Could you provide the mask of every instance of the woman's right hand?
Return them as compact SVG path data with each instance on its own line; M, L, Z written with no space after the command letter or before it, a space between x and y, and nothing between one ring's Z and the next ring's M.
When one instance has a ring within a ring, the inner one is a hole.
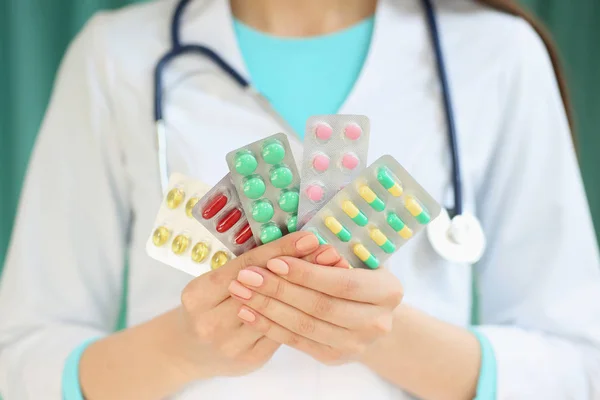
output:
M238 316L241 303L231 297L228 288L232 281L237 280L238 272L250 266L265 267L268 260L281 256L289 256L301 258L315 252L324 252L327 248L319 248L318 240L313 234L306 232L298 232L285 236L278 240L256 248L232 260L219 269L200 276L192 281L184 288L181 297L185 333L188 345L182 347L183 356L193 367L199 379L206 379L219 376L238 376L247 374L259 368L269 360L280 345L264 336L250 326L243 324Z

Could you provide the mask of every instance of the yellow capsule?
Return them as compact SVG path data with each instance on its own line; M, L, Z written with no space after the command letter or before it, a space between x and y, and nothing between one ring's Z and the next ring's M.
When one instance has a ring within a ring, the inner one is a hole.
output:
M405 225L401 230L397 232L403 239L407 240L411 238L413 233L411 229L407 226Z
M401 196L403 192L402 188L398 183L394 183L394 185L388 189L387 189L389 193L390 193L395 197L399 197Z
M371 229L370 232L370 236L373 241L379 246L381 246L385 244L388 239L387 238L379 229Z
M326 227L330 229L334 234L338 234L343 228L341 224L336 218L329 216L330 217L326 217L325 222Z
M371 207L377 211L382 212L385 208L385 204L373 191L369 186L363 185L358 190L359 194Z
M198 242L192 249L191 253L191 257L194 262L199 263L203 262L208 256L210 252L210 248L209 248L208 244L207 244L203 242Z
M190 218L194 217L193 216L192 213L193 209L198 202L199 200L199 198L195 197L191 197L186 204L186 215Z
M377 178L381 185L391 194L395 197L401 197L403 190L399 183L398 183L390 170L386 167L382 167L378 169Z
M166 201L168 208L173 209L175 209L180 206L183 201L185 197L185 193L182 189L176 188L172 188L167 195Z
M341 240L344 242L348 242L351 238L351 234L335 217L327 216L324 221L325 226Z
M405 204L406 208L411 214L411 215L416 216L420 214L423 210L419 203L413 198L409 196L406 200Z
M188 236L184 235L179 235L174 238L172 245L172 250L174 254L180 255L184 253L187 249L189 245L190 239Z
M393 253L395 251L395 247L393 243L388 239L386 235L382 233L379 229L374 228L370 230L370 238L385 252L389 254Z
M152 240L154 245L158 247L162 246L167 243L169 239L171 234L170 230L163 226L157 228L156 229L153 234Z
M356 224L360 226L364 226L368 223L368 219L365 214L361 211L349 200L345 200L342 204L342 209Z
M359 193L362 198L368 203L372 203L377 197L375 193L368 187L368 186L364 185L359 188Z
M430 217L427 211L424 210L417 200L412 197L408 197L405 203L405 207L418 222L422 224L426 224L430 222Z
M361 244L358 243L353 246L353 251L356 256L368 267L372 269L376 269L379 265L379 261Z
M222 251L217 251L213 256L211 260L211 270L215 270L221 267L229 261L229 256L226 252Z

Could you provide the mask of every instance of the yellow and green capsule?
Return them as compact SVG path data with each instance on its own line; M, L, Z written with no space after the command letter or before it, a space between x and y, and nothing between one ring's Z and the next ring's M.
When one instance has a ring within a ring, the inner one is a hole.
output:
M389 169L385 167L380 167L377 174L377 178L380 183L387 191L395 197L400 197L403 192L402 186L398 183Z
M379 267L379 263L378 259L373 256L362 244L355 244L353 247L353 251L356 256L366 265L371 269L376 269Z
M320 233L315 229L310 229L310 232L314 234L317 238L319 243L319 245L324 245L329 243L320 235Z
M405 207L416 220L421 224L426 224L430 222L430 217L428 213L414 197L408 197L405 203Z
M352 236L349 230L344 227L335 217L329 216L326 217L324 222L326 227L340 239L341 241L346 242L350 241Z
M369 235L372 240L386 253L390 254L394 252L396 249L395 245L388 239L386 235L382 233L379 229L375 228L370 230Z
M356 207L352 201L346 200L342 204L342 209L345 213L347 215L359 226L364 226L368 223L368 219L366 215Z
M387 222L390 227L399 234L402 238L406 240L412 237L413 232L402 220L396 213L390 212L387 217Z
M385 203L366 185L362 185L359 189L359 194L371 207L377 211L383 211L385 208Z

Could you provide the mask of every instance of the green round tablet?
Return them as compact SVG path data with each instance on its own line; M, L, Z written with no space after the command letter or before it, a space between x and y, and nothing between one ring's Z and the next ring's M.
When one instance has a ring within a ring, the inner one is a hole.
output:
M254 220L260 223L264 223L269 221L273 217L274 213L274 208L270 201L264 199L256 202L252 205L252 216Z
M299 194L297 190L284 190L281 194L278 201L279 207L284 211L290 213L297 212L298 208L299 198Z
M265 162L269 164L277 164L282 162L285 156L285 148L279 140L273 140L268 142L263 146L262 151L262 156Z
M272 169L270 173L270 180L273 186L280 189L284 188L291 184L293 177L292 171L286 166L279 166Z
M257 199L261 197L265 193L266 187L264 180L259 176L252 176L245 179L243 183L243 192L248 198L253 199Z
M265 244L280 238L283 236L281 230L274 224L267 224L261 228L260 237L261 243Z
M287 224L288 232L291 233L296 232L297 228L297 216L298 215L294 214L287 220Z
M237 154L234 161L235 165L235 169L240 175L246 176L253 173L256 169L258 165L258 161L252 152L248 151L244 151Z

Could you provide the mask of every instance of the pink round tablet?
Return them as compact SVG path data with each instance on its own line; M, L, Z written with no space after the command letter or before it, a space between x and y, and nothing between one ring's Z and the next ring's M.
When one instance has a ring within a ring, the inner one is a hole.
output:
M317 154L313 159L313 168L319 172L323 172L327 170L329 168L330 158L323 154Z
M315 130L315 134L318 139L324 141L329 140L333 132L332 128L328 124L322 123L321 123L316 126Z
M356 140L360 137L362 133L362 129L356 124L353 123L346 126L344 131L347 138L351 140Z
M344 168L348 170L352 170L358 166L359 162L359 160L357 156L351 153L346 153L342 158L342 159L341 163Z
M307 187L305 192L307 196L311 201L316 203L322 200L324 193L324 192L323 188L319 185L314 184Z

